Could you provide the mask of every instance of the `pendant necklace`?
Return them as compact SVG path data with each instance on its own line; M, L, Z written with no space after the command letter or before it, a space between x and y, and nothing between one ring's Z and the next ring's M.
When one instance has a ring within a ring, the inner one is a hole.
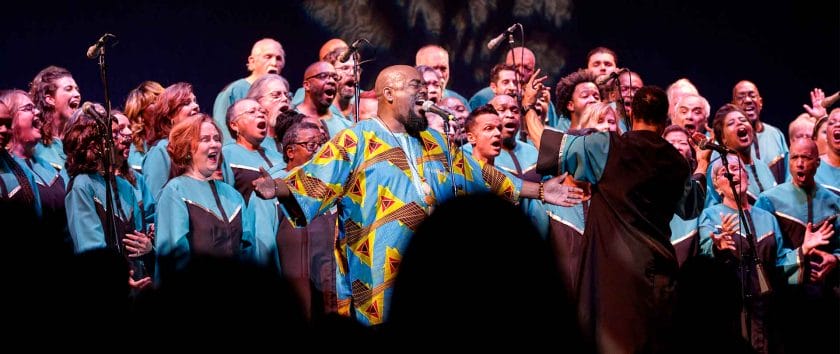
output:
M425 177L420 174L419 171L415 165L415 161L410 149L411 143L407 140L408 136L407 134L403 134L406 138L406 146L403 145L400 139L381 118L376 117L379 123L385 127L397 143L402 150L407 159L407 163L410 169L412 176L411 181L417 192L423 199L429 208L431 208L434 202L434 198L432 195L432 190Z

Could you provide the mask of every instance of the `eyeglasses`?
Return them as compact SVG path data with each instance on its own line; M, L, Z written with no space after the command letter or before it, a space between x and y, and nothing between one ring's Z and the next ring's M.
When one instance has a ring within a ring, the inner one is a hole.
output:
M252 108L246 111L240 113L234 116L232 120L233 120L241 116L246 114L250 116L255 116L258 112L264 114L262 115L267 115L268 111L265 109L261 107L252 107Z
M338 73L325 72L321 72L321 73L310 76L304 79L306 80L313 79L311 78L316 78L319 80L324 81L328 78L332 78L334 81L338 81L341 79L341 75L337 74Z
M323 145L324 142L318 141L320 142L294 142L291 144L299 145L303 146L305 148L309 151L311 152L315 152L319 147Z
M279 100L283 98L287 101L291 101L292 100L292 96L290 92L285 91L272 91L262 97L268 97L272 100Z

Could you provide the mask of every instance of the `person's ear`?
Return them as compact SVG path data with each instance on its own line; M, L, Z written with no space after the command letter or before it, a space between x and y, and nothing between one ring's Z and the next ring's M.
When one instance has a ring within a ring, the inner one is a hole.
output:
M309 80L305 80L302 85L305 91L309 91L310 85Z
M55 107L56 102L54 96L49 94L46 94L44 100L45 98L45 102L51 106Z
M477 142L477 137L471 132L467 132L466 135L467 140L471 145L475 145Z
M393 103L394 99L394 93L392 88L390 87L385 87L382 92L383 95L389 103Z
M253 56L254 55L249 55L248 59L247 60L246 67L250 73L251 72L254 71L255 59Z

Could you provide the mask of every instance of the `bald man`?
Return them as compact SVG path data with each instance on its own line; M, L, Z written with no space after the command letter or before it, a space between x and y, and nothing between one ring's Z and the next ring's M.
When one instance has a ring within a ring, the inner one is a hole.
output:
M535 55L531 50L525 47L515 47L507 52L505 56L505 65L511 65L517 68L517 77L521 85L524 85L535 71L536 66ZM473 95L469 102L470 109L474 109L477 107L487 104L497 93L489 86L480 90ZM550 127L557 128L559 119L553 104L549 101L548 108L547 123Z
M458 185L459 193L492 192L513 202L521 197L540 198L555 203L564 203L580 197L579 191L563 187L558 178L541 184L523 181L507 175L487 164L480 163L459 150L452 158L453 170L449 170L447 143L439 133L430 129L417 100L427 98L421 75L412 66L398 65L385 68L378 76L374 87L379 102L377 116L360 122L342 131L317 152L312 159L283 179L273 179L266 173L253 184L262 198L279 197L294 225L304 225L331 208L338 206L340 223L345 231L337 241L339 271L338 288L339 313L349 315L352 305L356 320L365 325L380 325L386 318L391 296L391 290L402 256L414 230L436 205L454 197L453 187Z
M329 40L323 44L319 51L319 60L323 61L327 61L326 59L329 54L337 50L342 51L347 50L349 47L347 43L343 40L338 38L334 38Z
M304 92L304 97L303 102L296 106L295 110L307 116L319 119L326 128L330 138L336 135L342 130L351 126L351 122L347 119L338 111L334 109L333 102L336 96L338 89L338 84L342 77L336 71L332 64L324 61L320 61L312 64L306 68L302 85Z
M228 108L234 103L239 100L246 97L252 83L265 74L271 73L280 75L285 65L285 53L281 44L276 40L269 38L263 38L255 43L252 48L251 53L248 57L246 65L247 69L251 74L247 77L237 80L227 85L216 97L213 108L213 116L214 120L219 127L226 127L227 125L225 121ZM227 129L221 129L223 134L223 144L236 143Z
M817 248L806 254L799 252L800 264L809 265L810 272L792 284L801 284L780 292L784 303L779 306L784 314L780 333L789 347L811 352L816 350L807 350L811 345L815 349L835 348L832 352L837 352L838 314L838 298L832 288L837 286L837 266L840 255L840 218L840 197L817 183L814 178L817 168L821 164L816 145L811 139L796 139L790 146L789 168L792 180L760 194L755 206L768 211L774 215L782 230L784 247L794 249L801 247L808 231L833 230L828 244ZM810 324L803 328L802 323Z
M755 158L769 167L777 183L786 181L788 148L784 135L781 130L762 121L760 117L763 106L763 100L756 85L750 81L742 80L733 87L732 98L732 103L742 109L751 123L756 137L753 141L753 151Z
M447 89L450 79L449 53L443 48L436 45L428 45L419 49L416 54L415 61L415 66L424 65L430 67L436 70L441 81L441 86L444 90L443 94L443 98L450 97L455 97L462 101L464 105L468 105L468 102L466 98L454 91Z

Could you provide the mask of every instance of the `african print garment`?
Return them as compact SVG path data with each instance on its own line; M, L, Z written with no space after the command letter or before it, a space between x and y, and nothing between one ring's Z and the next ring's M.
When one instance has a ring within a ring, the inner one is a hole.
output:
M421 132L418 138L392 133L376 118L371 118L341 132L319 150L310 162L291 172L285 179L307 222L326 212L335 204L339 206L339 226L342 230L338 242L338 296L340 313L350 314L351 306L358 321L370 325L382 323L386 317L392 285L404 251L413 232L434 206L453 196L453 177L462 192L470 193L491 191L511 201L518 201L522 180L512 179L490 166L484 166L461 154L452 157L454 168L450 175L448 157L449 152L440 133L429 130Z

